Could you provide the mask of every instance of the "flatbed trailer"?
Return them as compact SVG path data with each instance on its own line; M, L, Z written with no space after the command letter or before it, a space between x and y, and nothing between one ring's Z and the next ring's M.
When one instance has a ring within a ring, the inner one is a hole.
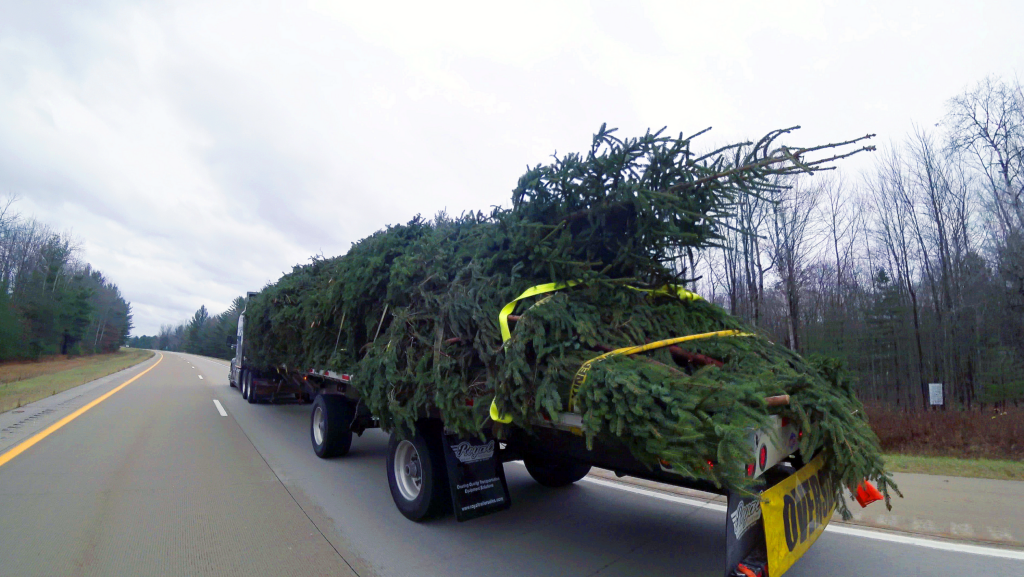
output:
M581 415L565 411L552 420L534 420L530 431L510 423L493 421L477 436L465 438L449 433L438 416L422 415L411 438L391 430L386 465L389 486L396 508L411 521L425 521L453 513L460 522L507 509L511 504L502 464L519 460L538 483L555 489L580 481L594 466L612 471L619 476L629 476L728 496L724 574L728 577L778 577L790 567L822 533L835 509L822 453L805 460L798 451L800 431L786 420L773 416L771 427L749 433L751 454L746 470L760 494L729 491L712 483L678 474L666 462L653 469L637 460L623 443L606 435L595 438L588 449ZM248 364L243 333L245 312L239 318L235 356L230 365L229 382L250 402L311 402L310 439L314 453L323 459L345 456L349 451L354 436L380 424L361 401L351 374L319 368L278 368L272 371L257 371Z

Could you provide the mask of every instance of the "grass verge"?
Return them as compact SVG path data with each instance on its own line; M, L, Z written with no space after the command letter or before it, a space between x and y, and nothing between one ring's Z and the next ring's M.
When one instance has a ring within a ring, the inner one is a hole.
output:
M57 359L41 361L32 365L33 377L9 382L0 383L0 412L5 412L119 371L137 364L152 357L154 353L148 350L128 349L115 353L68 359Z
M886 454L884 457L887 469L896 472L965 477L1020 481L1024 481L1024 462L1005 460L981 459L965 459L949 457L938 457L896 454Z

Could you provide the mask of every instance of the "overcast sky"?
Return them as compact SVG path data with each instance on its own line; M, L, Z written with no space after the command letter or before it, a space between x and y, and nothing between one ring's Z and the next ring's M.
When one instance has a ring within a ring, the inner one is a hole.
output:
M773 128L803 125L793 144L818 144L877 132L879 143L903 138L914 122L929 127L941 120L947 100L987 75L1024 76L1024 2L822 2L439 2L159 2L0 0L0 193L20 196L16 209L60 229L70 229L83 241L84 257L116 283L133 306L137 336L186 320L202 303L217 314L236 296L258 289L316 253L332 257L382 226L445 210L454 213L504 204L526 166L543 162L552 154L584 150L602 122L635 136L649 127L691 133L712 125L706 146L759 135Z

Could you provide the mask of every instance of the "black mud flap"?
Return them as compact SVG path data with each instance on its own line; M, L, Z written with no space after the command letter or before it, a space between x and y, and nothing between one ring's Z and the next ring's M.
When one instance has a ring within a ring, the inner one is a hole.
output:
M726 577L768 577L765 531L759 497L729 492L728 499L726 538Z
M454 512L458 521L465 521L509 508L511 503L503 468L498 455L498 442L489 435L483 442L478 438L462 438L449 434L444 434L444 451Z

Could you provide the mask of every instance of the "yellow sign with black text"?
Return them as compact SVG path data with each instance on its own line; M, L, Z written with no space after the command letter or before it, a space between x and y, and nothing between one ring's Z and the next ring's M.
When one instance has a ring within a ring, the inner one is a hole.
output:
M773 577L780 577L807 551L824 530L835 510L836 505L832 479L823 471L825 462L823 453L819 455L794 474L761 494L761 506L765 529L769 574Z

